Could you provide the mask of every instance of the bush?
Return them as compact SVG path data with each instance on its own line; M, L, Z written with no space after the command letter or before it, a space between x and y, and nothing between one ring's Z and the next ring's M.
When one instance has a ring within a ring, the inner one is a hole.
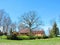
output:
M44 37L38 36L34 36L36 40L37 39L42 39Z
M3 34L7 36L7 32L6 32Z
M11 34L13 35L8 35L7 38L8 39L14 40L18 40L16 33Z
M36 39L40 39L42 37L34 36L29 36L23 35L25 36L17 36L19 40L29 40Z
M40 36L35 37L38 39L39 39L43 38Z
M17 36L19 40L28 40L29 38L29 36L24 36L26 35L22 36Z
M50 37L46 36L35 36L32 38L37 39L46 39Z
M17 40L19 39L15 36L7 36L7 39L13 40Z
M36 39L38 37L34 36L29 36L30 39Z
M11 39L12 37L11 36L7 36L7 39Z
M49 38L49 36L44 36L43 39L45 39Z
M4 35L2 34L4 33L0 31L0 36Z

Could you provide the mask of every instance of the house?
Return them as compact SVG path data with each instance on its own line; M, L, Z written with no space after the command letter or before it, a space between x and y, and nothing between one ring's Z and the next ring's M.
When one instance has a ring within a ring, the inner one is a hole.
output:
M20 35L29 35L30 31L30 30L26 28L27 29L21 29L19 32Z
M41 36L45 35L45 34L44 30L34 30L36 31L32 31L32 34L35 36ZM27 29L23 29L19 31L19 34L22 35L29 35L30 34L30 30L26 28Z
M44 36L45 34L44 30L39 30L37 31L38 30L34 31L31 33L35 36Z

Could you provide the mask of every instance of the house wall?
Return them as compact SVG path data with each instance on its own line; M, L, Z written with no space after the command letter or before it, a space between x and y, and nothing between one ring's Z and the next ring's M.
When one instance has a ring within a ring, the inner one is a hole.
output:
M35 34L35 36L43 36L43 34Z

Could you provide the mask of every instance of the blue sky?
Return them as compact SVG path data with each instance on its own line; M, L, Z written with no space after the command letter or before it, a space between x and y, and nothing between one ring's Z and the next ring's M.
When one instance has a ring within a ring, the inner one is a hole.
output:
M42 27L46 30L49 29L47 28L51 26L51 22L53 22L50 20L56 20L58 24L58 28L59 26L59 22L58 21L60 13L60 0L0 0L0 9L4 9L9 15L14 23L15 21L18 22L18 17L20 17L23 13L31 11L36 11L39 16L41 16L42 21L44 22L45 26Z

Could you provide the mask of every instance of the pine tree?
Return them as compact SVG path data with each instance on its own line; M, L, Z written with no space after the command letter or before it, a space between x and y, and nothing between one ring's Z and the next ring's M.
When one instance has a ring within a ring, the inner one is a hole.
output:
M50 36L53 37L57 37L57 36L59 33L59 28L57 26L56 22L54 22L53 26L50 32Z

